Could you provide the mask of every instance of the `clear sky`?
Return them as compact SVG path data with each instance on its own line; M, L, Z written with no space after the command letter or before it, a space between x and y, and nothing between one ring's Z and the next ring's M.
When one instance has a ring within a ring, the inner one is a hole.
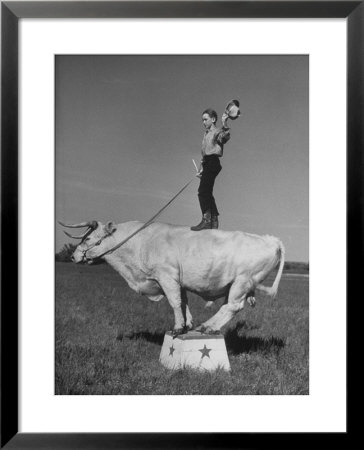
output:
M203 130L201 117L204 109L210 107L216 110L220 119L227 103L232 99L240 100L241 117L231 122L231 140L225 145L221 171L215 182L214 194L220 214L220 228L259 234L271 234L281 238L286 248L286 260L309 261L309 69L307 56L247 56L233 55L191 56L132 55L88 56L65 56L56 56L56 219L69 223L91 220L123 222L130 220L147 221L195 174L192 159L200 161ZM157 220L163 222L189 226L197 224L201 218L197 194L199 179L195 178L189 186ZM56 224L56 251L71 241Z

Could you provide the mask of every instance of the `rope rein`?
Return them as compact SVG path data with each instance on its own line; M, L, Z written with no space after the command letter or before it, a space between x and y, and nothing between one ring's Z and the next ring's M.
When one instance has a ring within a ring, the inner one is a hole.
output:
M115 251L115 250L119 248L123 245L134 236L142 230L148 226L176 199L191 183L195 179L195 175L191 180L186 183L168 202L168 203L163 206L156 214L134 232L122 241L110 249L99 255L94 259L100 258ZM90 250L92 248L96 245L99 245L103 239L111 235L107 235L100 239L95 245L86 251Z

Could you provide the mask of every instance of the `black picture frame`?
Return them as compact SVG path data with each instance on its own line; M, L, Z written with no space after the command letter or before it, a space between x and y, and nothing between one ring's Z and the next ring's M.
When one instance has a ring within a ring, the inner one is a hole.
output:
M18 426L18 267L18 56L19 52L18 23L21 18L231 18L347 18L348 45L347 52L348 95L347 100L347 267L347 304L363 274L363 262L356 255L363 250L363 187L362 178L363 168L364 48L364 1L153 1L94 1L90 2L4 1L1 5L1 227L1 448L17 449L50 448L54 449L153 448L257 448L268 442L270 446L278 434L234 433L198 434L140 433L136 434L124 433L63 433L59 434L35 433L18 433ZM297 443L297 434L280 435L280 445ZM299 443L304 444L309 437L309 433L301 435ZM335 440L348 437L348 433L339 433ZM178 416L178 401L175 410L170 412Z

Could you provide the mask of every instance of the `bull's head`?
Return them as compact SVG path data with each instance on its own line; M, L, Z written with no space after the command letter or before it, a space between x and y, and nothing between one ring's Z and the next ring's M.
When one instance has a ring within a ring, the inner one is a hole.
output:
M90 264L95 260L101 256L115 244L115 242L110 242L109 237L116 231L117 227L113 222L108 222L105 226L100 222L95 221L85 222L69 225L59 222L62 226L70 228L83 228L88 227L82 235L74 236L64 230L64 233L69 237L82 240L76 248L71 258L72 261L76 263L86 262Z

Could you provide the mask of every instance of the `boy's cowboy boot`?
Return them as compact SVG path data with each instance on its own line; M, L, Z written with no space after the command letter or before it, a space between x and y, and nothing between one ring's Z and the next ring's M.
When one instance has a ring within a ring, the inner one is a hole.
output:
M218 217L217 215L212 215L211 222L211 228L214 229L218 229L219 226Z
M204 213L201 221L198 225L191 227L191 230L194 231L200 231L206 229L211 229L212 224L211 219L211 215L210 211L206 211L208 212Z

